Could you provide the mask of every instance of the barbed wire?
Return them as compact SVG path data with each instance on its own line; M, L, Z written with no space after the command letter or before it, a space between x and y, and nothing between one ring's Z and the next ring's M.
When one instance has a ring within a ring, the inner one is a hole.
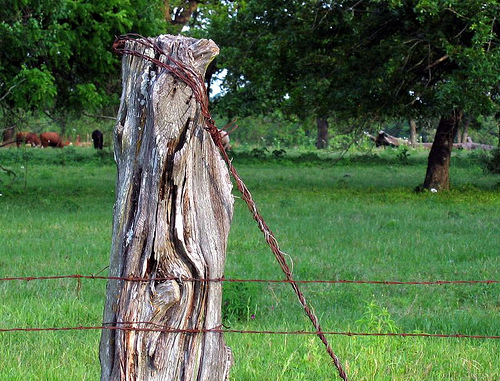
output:
M205 329L201 328L186 329L167 327L150 322L115 322L111 323L104 323L100 326L85 326L61 327L26 327L0 328L0 332L39 332L62 331L89 330L115 330L132 331L157 332L187 334L214 333L255 334L278 335L318 335L319 331L307 331L303 330L287 331L257 330L239 330L235 329L218 327ZM452 334L415 332L411 333L387 332L362 332L340 331L322 331L323 334L328 335L355 337L404 337L441 338L468 339L484 339L499 340L500 336L492 335L477 335L456 333ZM154 327L141 327L138 325L151 325Z
M179 280L183 282L233 282L242 283L246 282L253 283L284 283L288 284L293 282L300 284L363 284L386 285L454 285L477 284L499 284L500 280L489 279L487 280L442 280L420 281L398 281L376 280L348 280L344 279L332 280L305 280L273 279L247 279L227 278L223 277L219 278L193 278L181 276L153 277L149 278L131 277L102 276L96 275L68 274L70 275L36 276L0 277L0 282L5 281L27 281L67 279L83 279L106 280L117 280L135 282L161 282L175 280Z

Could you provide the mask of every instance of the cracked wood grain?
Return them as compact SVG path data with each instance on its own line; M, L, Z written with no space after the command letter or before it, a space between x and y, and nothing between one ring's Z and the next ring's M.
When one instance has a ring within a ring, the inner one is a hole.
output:
M204 125L200 109L190 88L167 71L140 57L127 55L122 59L123 89L114 134L115 159L118 168L110 265L110 276L152 278L170 276L178 277L180 281L146 282L108 281L103 323L136 322L142 329L144 322L152 323L146 327L162 326L177 329L209 329L221 325L222 282L182 282L180 278L218 278L223 276L227 241L233 210L232 187L227 169ZM101 380L194 380L207 381L227 379L232 357L221 333L179 333L125 330L103 330L100 345ZM178 36L162 35L154 41L176 59L191 67L203 77L206 67L219 51L211 40L199 40ZM152 56L157 53L135 42L128 42L128 49L142 49L141 53ZM163 61L168 57L156 57Z

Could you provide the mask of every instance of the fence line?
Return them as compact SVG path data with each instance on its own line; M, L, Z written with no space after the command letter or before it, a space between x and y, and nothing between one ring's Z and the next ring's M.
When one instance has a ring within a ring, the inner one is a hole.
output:
M318 331L306 331L302 330L294 331L247 330L239 330L219 327L206 329L204 328L184 329L167 327L157 324L149 322L118 322L106 324L104 322L102 326L85 326L63 327L28 327L0 328L0 332L32 332L55 331L95 330L114 330L171 333L195 334L204 333L214 333L259 334L288 335L318 335ZM347 336L352 337L356 336L373 337L419 337L430 338L483 339L490 339L495 340L500 339L500 336L490 335L474 335L457 333L453 334L410 333L386 332L362 332L320 331L326 335ZM136 325L152 325L155 327L140 327Z
M445 280L423 281L396 281L374 280L310 280L268 279L245 279L227 278L223 277L219 278L204 278L176 277L172 276L164 277L142 278L138 277L121 277L75 274L68 275L38 276L0 277L0 282L5 281L26 281L45 280L68 279L84 279L107 280L120 280L134 282L158 282L176 280L183 282L237 282L241 283L245 282L254 283L277 283L324 284L364 284L387 285L423 285L474 284L499 284L500 280L488 279L490 280Z
M101 326L48 327L24 327L0 328L0 332L31 332L54 331L95 330L105 330L148 331L172 333L194 334L201 333L228 333L251 334L298 335L318 335L320 332L325 335L347 336L352 337L357 336L368 337L372 336L401 337L452 338L479 339L500 339L500 336L490 335L474 335L457 333L453 334L410 333L388 332L377 333L363 332L311 331L299 331L239 330L218 327L209 329L200 328L196 329L183 329L167 327L149 322L118 322L116 323L105 323ZM69 274L70 275L7 277L0 278L0 282L5 281L24 281L28 282L38 280L76 279L105 280L118 280L136 282L166 281L171 280L201 282L243 282L266 283L288 283L293 282L307 284L364 284L387 285L437 285L498 284L500 280L446 280L424 281L396 281L350 280L297 280L255 279L209 278L169 277L144 278L136 277L117 277L93 275ZM154 327L140 327L136 325L148 325Z
M318 335L319 331L277 331L235 330L227 328L197 329L180 329L166 327L149 322L122 322L120 327L104 323L100 326L51 327L28 327L0 328L0 332L21 332L60 331L87 330L128 330L164 332L192 334L197 333L208 333L212 332L219 333L262 334L295 335ZM76 279L107 280L119 280L137 282L165 281L170 280L201 282L243 282L266 283L291 283L288 279L281 280L271 279L253 279L211 278L167 277L148 278L130 277L117 277L93 275L71 274L67 275L5 277L0 278L0 282L5 281L24 281L28 282L38 280ZM294 280L295 283L312 284L364 284L387 285L446 285L451 284L455 285L476 284L499 284L500 280L493 280L447 280L425 281L396 281L350 280ZM411 333L403 333L393 332L381 333L320 331L326 335L355 336L374 336L407 337L454 338L483 339L500 339L500 336L489 335L449 334ZM138 324L145 325L154 325L153 328L133 326Z

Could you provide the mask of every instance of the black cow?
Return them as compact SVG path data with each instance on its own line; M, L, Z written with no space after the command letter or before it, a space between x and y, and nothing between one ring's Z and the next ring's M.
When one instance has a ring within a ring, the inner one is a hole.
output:
M92 138L95 150L96 149L103 149L103 135L101 131L97 129L92 132Z

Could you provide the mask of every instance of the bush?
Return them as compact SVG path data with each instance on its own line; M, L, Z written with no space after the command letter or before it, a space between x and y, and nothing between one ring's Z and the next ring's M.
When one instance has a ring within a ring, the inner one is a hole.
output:
M493 174L500 174L500 149L496 149L491 152L491 155L484 157L483 162L483 166L485 170L486 171Z
M252 157L257 158L264 158L268 155L266 154L270 151L268 149L264 147L265 148L254 148L251 152Z
M403 145L404 146L399 147L398 150L397 156L401 164L407 165L408 164L408 160L411 155L409 152L409 151L408 147Z
M286 155L286 150L282 149L278 149L280 150L273 150L272 155L273 153L273 156L278 158L283 157Z

